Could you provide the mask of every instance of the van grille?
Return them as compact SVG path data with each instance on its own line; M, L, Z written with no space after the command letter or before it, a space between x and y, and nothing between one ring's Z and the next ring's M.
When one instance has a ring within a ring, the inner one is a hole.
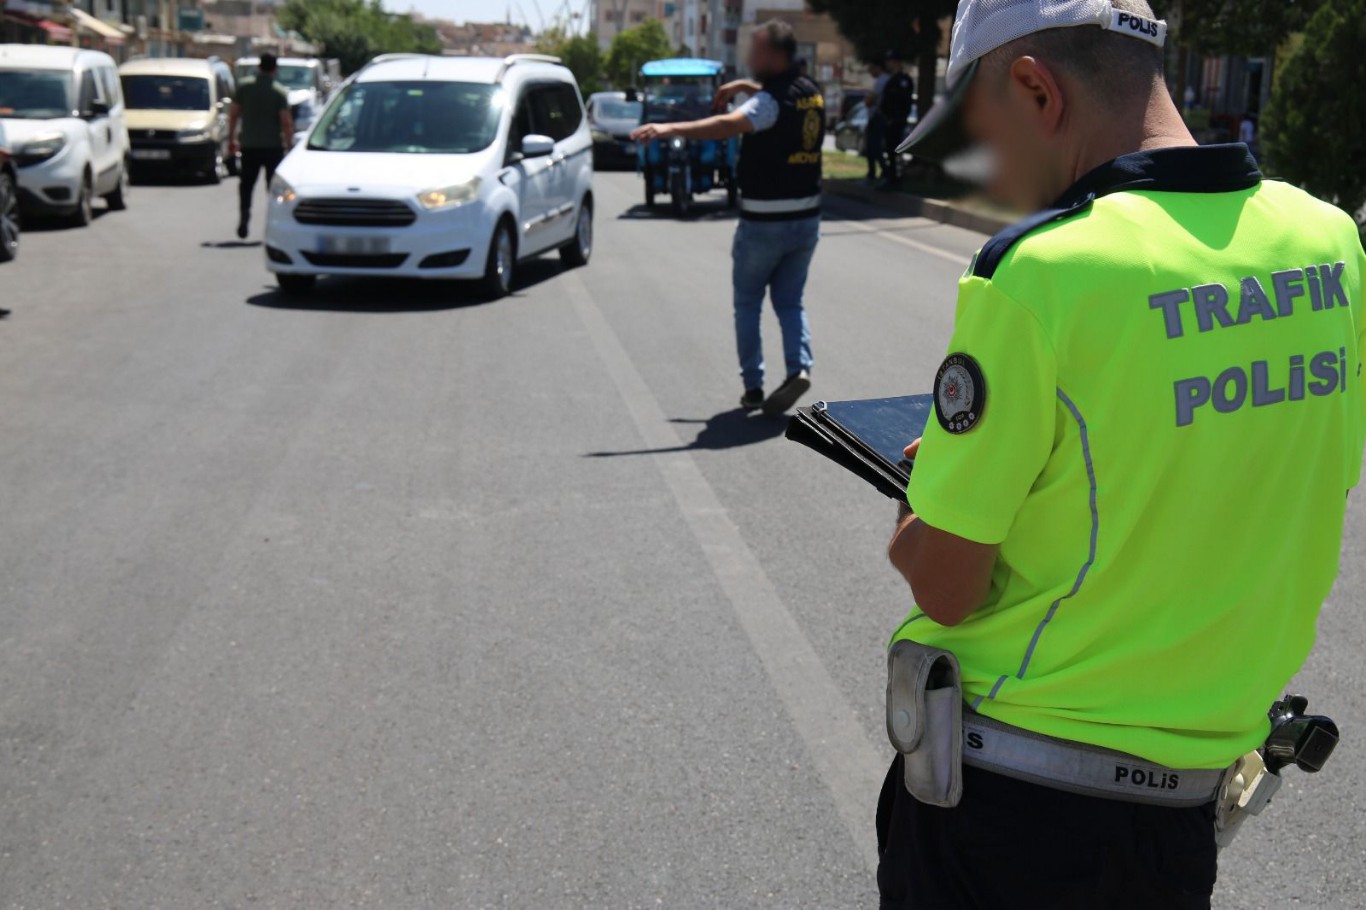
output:
M398 227L410 225L416 220L416 214L412 208L402 202L391 200L343 198L319 198L300 201L295 207L293 215L296 221L303 224L318 225L385 227Z

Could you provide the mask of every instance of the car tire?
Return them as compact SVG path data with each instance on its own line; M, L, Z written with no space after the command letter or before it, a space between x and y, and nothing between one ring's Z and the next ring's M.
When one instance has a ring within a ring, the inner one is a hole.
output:
M20 243L20 227L17 189L13 176L8 172L0 172L0 262L11 262L17 257Z
M226 170L224 159L219 154L215 153L208 169L204 175L205 183L211 185L216 185L220 183Z
M645 205L649 208L654 209L656 202L656 193L654 189L653 174L651 170L647 168L643 171L645 200Z
M104 197L109 210L114 211L122 211L127 209L127 201L131 179L131 169L129 161L125 160L122 165L117 186L115 190Z
M277 273L276 277L279 288L287 296L295 297L308 295L316 285L317 276L310 274L284 273Z
M585 197L579 208L576 218L574 239L560 248L561 260L566 267L573 268L586 266L591 256L593 237L593 207L591 198Z
M229 153L224 157L227 175L230 177L238 177L240 172L239 159L237 155Z
M511 224L505 219L498 223L491 240L486 262L485 273L479 284L481 296L489 300L496 300L506 296L510 293L514 276L516 263L516 243Z
M67 217L68 224L73 227L82 227L89 226L93 220L93 193L90 176L88 173L83 176L75 208Z

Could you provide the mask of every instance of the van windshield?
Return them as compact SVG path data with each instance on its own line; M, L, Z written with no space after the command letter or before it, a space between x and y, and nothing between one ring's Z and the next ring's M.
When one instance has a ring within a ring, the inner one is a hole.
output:
M502 107L496 100L500 95L495 85L431 81L353 82L327 109L309 137L309 149L330 151L447 154L465 154L487 149L496 134Z
M121 79L126 106L131 109L152 110L206 111L211 107L209 81L204 78L157 75L126 75Z
M57 71L36 71L0 70L0 118L31 119L51 119L72 116L74 106L71 96L71 80L68 73Z

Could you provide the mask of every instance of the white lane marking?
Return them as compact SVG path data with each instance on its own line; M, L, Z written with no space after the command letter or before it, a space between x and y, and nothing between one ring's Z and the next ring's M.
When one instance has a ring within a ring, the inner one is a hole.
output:
M889 231L855 221L842 219L835 223L853 228L864 233L872 233L884 238L951 262L964 266L970 261L971 257L889 232Z
M677 451L683 444L579 275L571 272L559 277L647 448L666 450L651 456L727 598L831 796L840 817L870 873L876 870L875 808L891 750L875 748L806 635L781 600L775 588L689 452Z

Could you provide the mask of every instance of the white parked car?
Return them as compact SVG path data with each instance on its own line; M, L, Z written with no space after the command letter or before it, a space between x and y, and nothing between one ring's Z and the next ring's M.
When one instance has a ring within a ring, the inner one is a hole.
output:
M0 108L17 173L21 209L29 213L62 215L78 226L87 224L93 219L92 200L99 195L105 198L110 209L125 209L128 195L130 145L120 84L114 61L105 53L69 47L34 45L0 45Z
M553 58L520 54L507 59L387 55L354 74L328 106L307 137L284 159L273 180L265 239L267 265L287 293L307 292L319 273L482 280L484 293L494 298L510 291L516 261L558 248L569 265L586 264L592 247L592 141L575 77Z

